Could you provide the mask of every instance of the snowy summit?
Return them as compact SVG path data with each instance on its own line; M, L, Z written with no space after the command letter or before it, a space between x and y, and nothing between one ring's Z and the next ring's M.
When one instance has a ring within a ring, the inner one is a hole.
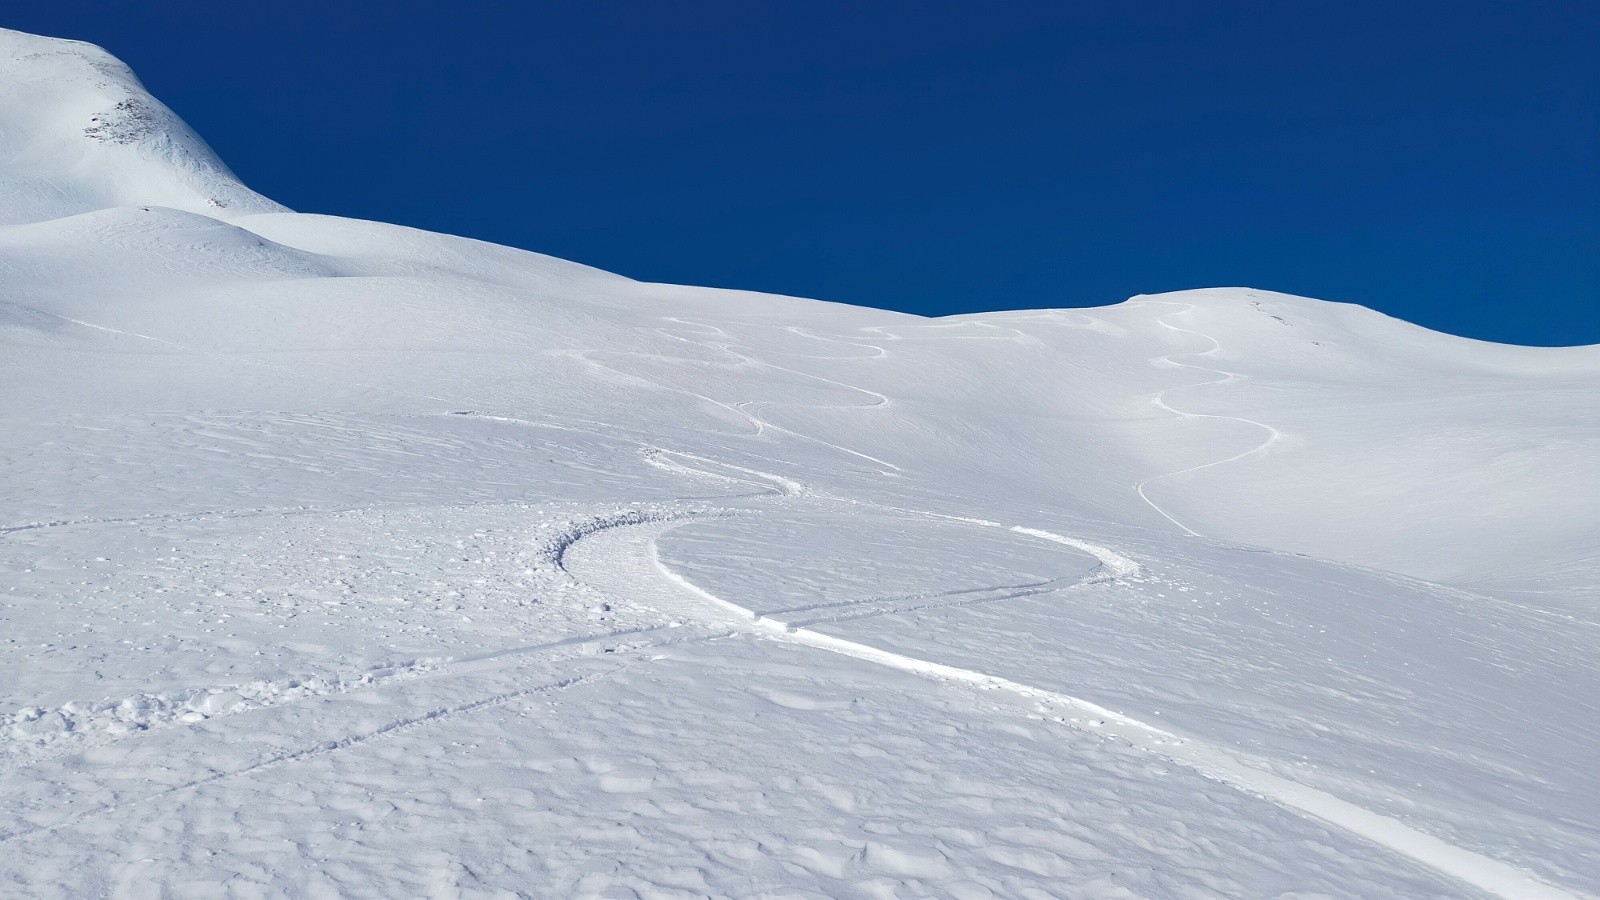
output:
M1104 309L1019 311L934 319L787 297L646 283L528 252L373 222L294 213L251 191L119 61L91 45L0 31L0 896L1564 897L1600 894L1600 416L1600 347L1541 349L1487 344L1431 332L1359 307L1237 287L1140 297Z

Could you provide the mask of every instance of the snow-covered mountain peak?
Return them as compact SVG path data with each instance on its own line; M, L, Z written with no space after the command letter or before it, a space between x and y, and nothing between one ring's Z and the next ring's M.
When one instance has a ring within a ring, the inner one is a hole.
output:
M165 206L222 218L284 209L242 185L205 142L165 105L148 93L127 65L96 45L0 29L0 225L43 221L115 206L140 205Z

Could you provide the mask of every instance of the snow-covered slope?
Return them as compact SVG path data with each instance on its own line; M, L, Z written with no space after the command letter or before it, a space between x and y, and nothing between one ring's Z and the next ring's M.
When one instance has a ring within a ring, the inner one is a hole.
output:
M240 184L206 144L161 102L148 94L126 65L96 46L0 29L0 194L0 225L40 221L113 206L161 205L220 217L284 209Z
M1360 308L1240 288L1145 296L1105 309L999 313L934 320L795 298L643 283L545 256L382 224L289 213L248 191L117 62L94 47L1 31L0 197L0 810L0 894L122 894L1003 896L1106 895L1560 896L1600 891L1600 680L1591 649L1600 631L1600 347L1533 350L1438 335ZM93 121L130 99L149 113L129 144Z

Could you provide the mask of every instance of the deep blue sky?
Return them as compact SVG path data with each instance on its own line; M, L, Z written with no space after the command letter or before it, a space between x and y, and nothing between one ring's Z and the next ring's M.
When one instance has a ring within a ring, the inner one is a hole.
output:
M1247 285L1360 303L1442 330L1498 341L1547 344L1600 343L1600 2L1342 2L1039 3L853 2L261 3L54 0L6 10L0 25L98 42L125 60L255 188L297 209L391 221L548 252L639 278L766 290L925 313L1113 303L1135 293L1215 285Z

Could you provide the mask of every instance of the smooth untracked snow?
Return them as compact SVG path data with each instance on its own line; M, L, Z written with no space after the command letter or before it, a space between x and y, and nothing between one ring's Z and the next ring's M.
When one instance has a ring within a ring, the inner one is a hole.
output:
M792 298L639 282L540 255L377 223L291 213L249 191L118 62L88 46L0 31L0 670L0 893L9 896L1580 896L1600 893L1600 678L1592 650L1600 636L1600 348L1535 349L1466 342L1354 307L1241 288L1141 297L1113 307L924 318Z

